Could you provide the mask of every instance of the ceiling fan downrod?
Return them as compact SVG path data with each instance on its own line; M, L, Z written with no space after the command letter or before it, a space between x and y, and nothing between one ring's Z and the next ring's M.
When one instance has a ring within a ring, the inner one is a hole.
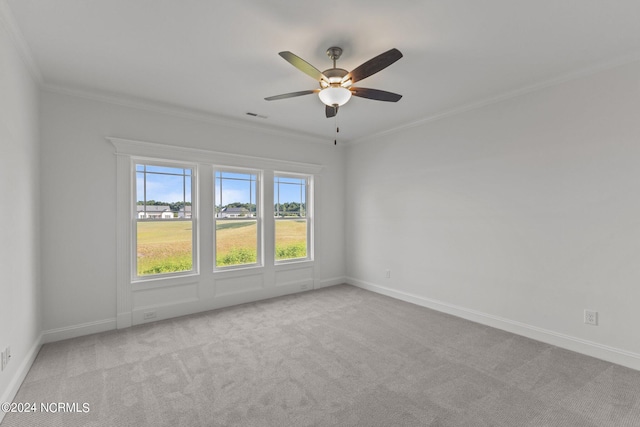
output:
M336 68L336 61L339 59L343 52L342 48L338 47L331 47L327 49L326 53L329 58L333 61L333 68Z

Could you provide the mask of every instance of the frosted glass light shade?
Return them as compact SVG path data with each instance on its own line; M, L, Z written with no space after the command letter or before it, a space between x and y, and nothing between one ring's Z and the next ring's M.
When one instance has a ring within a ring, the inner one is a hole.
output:
M341 106L345 104L351 97L351 91L343 87L337 87L333 86L324 89L319 92L319 97L322 102L327 105L330 106L336 105Z

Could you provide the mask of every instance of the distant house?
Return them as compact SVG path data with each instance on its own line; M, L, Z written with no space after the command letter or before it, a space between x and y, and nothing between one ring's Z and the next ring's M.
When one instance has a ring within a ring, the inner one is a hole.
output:
M240 208L236 207L226 207L216 214L217 218L243 218L253 216L248 209L241 207Z
M137 215L138 219L162 219L175 218L173 213L168 205L151 205L147 206L143 205L136 205L137 209Z
M179 210L178 214L178 218L185 218L189 219L192 218L191 207L192 206L184 206Z

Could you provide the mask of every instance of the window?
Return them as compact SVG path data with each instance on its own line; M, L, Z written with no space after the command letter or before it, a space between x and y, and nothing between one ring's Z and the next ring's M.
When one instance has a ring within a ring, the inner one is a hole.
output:
M255 265L261 263L261 245L259 191L259 171L233 170L215 170L214 202L215 206L215 269L220 268Z
M307 259L311 258L309 249L310 233L310 218L308 214L308 203L309 177L296 175L282 174L275 174L274 179L274 207L275 229L275 256L276 262L281 261Z
M277 295L284 289L297 289L297 283L316 278L317 269L313 268L314 248L314 174L322 173L322 165L189 148L186 141L179 146L107 137L115 148L116 158L116 273L116 324L119 329L146 322L144 313L158 307L160 317L173 313L187 313L207 307L227 303L230 295ZM303 251L290 258L280 256L278 261L271 255L275 248L275 226L278 221L278 239L285 237L281 225L292 220L301 220L307 231L293 235L302 241ZM246 248L251 255L248 260L224 255L224 248ZM290 217L294 200L299 204L298 217ZM286 197L286 188L295 188L296 197ZM271 193L275 189L280 191L280 197L275 200ZM274 207L279 209L279 216L272 221ZM262 281L263 288L258 289L257 281ZM274 175L279 183L274 187ZM244 207L247 211L232 209ZM266 213L268 222L263 222Z
M153 275L191 272L195 271L195 212L192 200L194 173L194 168L175 164L161 164L135 163L136 185L134 215L135 226L134 237L136 251L134 272L136 277L143 278Z

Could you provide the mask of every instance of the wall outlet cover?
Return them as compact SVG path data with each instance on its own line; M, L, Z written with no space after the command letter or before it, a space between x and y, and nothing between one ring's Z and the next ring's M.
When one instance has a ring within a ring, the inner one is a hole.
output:
M147 320L156 318L156 312L154 311L150 311L148 312L144 312L143 317L144 320Z
M585 324L597 326L598 324L598 313L597 311L585 309L584 312L584 322Z

